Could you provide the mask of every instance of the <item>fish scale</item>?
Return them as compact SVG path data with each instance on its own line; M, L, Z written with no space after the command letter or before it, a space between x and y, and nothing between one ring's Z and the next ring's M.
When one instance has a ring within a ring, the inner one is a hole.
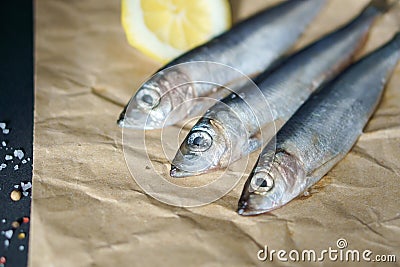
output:
M331 77L350 62L351 57L360 45L373 20L379 13L375 8L367 8L356 20L346 27L328 38L323 39L318 43L314 44L307 52L303 53L298 57L285 66L286 76L280 73L276 73L269 78L260 83L259 86L263 91L273 111L276 112L275 119L281 118L287 120L294 112L298 107L299 99L304 102L316 88ZM339 55L348 60L336 60ZM334 46L326 45L333 42ZM354 34L348 34L354 30ZM296 95L291 99L290 95Z
M244 97L233 97L229 95L208 110L191 130L181 146L172 163L171 176L180 177L195 175L219 168L223 168L235 161L261 147L264 141L261 135L257 135L264 126L275 121L287 121L318 87L327 82L336 75L350 63L354 55L364 43L369 30L374 21L384 10L377 8L373 2L365 8L358 16L349 23L332 33L327 35L291 56L276 69L272 73L268 72L261 74L255 81L268 103L262 100L259 93L252 91L252 87L243 87L239 92L239 96L244 92ZM193 151L192 146L188 141L191 133L203 131L205 139L211 136L214 141L210 143L210 147L204 151ZM216 122L221 127L213 127L212 122ZM193 160L194 156L200 158L194 164ZM194 168L199 161L199 169ZM222 112L231 114L221 116ZM209 158L213 158L213 162L209 162ZM206 162L210 163L205 167Z
M351 66L333 82L322 89L307 101L283 127L276 136L276 154L271 162L270 145L263 150L256 165L246 183L240 200L238 212L243 215L253 215L263 213L278 208L292 200L323 177L328 171L348 153L361 134L363 129L376 108L383 92L384 86L387 82L400 58L400 32L393 39ZM263 179L269 181L269 186L260 186Z
M121 127L140 129L153 129L179 122L191 115L196 115L196 109L192 109L192 105L185 106L174 119L166 121L167 125L163 124L169 113L186 101L198 97L213 95L218 87L217 85L209 85L198 83L198 81L211 81L220 85L225 85L238 79L243 78L243 74L250 76L258 74L270 67L285 53L290 49L322 7L326 0L308 0L304 1L287 1L265 10L237 24L230 30L202 45L189 51L171 62L165 66L139 88L121 114L118 123ZM199 61L218 62L220 66L201 63L192 66L178 64ZM191 83L191 86L185 86L175 89L173 85L177 85L182 82ZM226 96L228 91L219 90L219 95ZM168 94L172 90L177 90L180 92ZM229 70L229 66L240 71ZM169 70L172 66L174 71Z
M398 59L399 50L393 49L399 46L398 39L396 39L385 49L378 51L374 57L366 58L365 62L360 62L359 67L351 70L338 81L330 90L326 90L314 97L310 101L297 116L293 117L292 123L280 133L283 138L278 140L277 147L285 147L285 143L278 143L282 140L291 140L292 143L301 144L296 154L303 163L310 163L304 165L308 173L322 163L320 158L323 154L314 152L311 148L317 148L309 139L305 139L303 135L291 135L291 133L297 131L297 126L302 125L304 130L308 129L308 136L312 133L317 133L322 143L330 145L323 146L328 155L336 155L338 151L342 151L342 146L349 146L342 141L347 141L352 144L362 132L362 129L368 120L378 101L382 92L383 86L387 79L386 74L392 70ZM329 99L331 103L327 103L322 99ZM372 90L359 90L364 87ZM355 77L359 77L357 80L353 81ZM354 131L348 131L351 127Z

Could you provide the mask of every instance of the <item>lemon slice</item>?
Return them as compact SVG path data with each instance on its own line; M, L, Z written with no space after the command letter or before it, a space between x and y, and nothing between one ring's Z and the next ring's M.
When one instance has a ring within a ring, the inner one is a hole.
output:
M188 50L203 43L226 30L230 27L231 23L230 7L227 0L122 0L122 23L128 40L131 45L149 56L161 62L166 62L178 56Z

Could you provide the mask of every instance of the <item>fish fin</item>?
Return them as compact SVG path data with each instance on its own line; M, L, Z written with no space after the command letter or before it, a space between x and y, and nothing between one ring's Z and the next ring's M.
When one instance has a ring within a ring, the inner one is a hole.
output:
M257 135L256 135L249 138L248 143L247 149L246 153L247 155L252 153L258 149L261 148L262 144L262 141L261 141L259 136Z
M311 173L307 175L307 181L306 190L308 189L316 183L326 175L340 160L342 160L347 153L342 154L341 152L340 154L333 157L328 160L316 169Z

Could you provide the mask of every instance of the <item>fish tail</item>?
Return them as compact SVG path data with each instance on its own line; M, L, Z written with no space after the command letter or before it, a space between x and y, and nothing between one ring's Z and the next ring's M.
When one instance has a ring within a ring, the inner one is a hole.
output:
M365 21L367 21L371 23L370 25L379 17L383 14L387 12L400 2L400 0L370 0L370 2L352 23L353 24L361 23L365 23ZM368 31L366 31L365 34L364 38L360 41L360 46L361 48L368 38Z
M400 43L400 31L397 31L397 32L393 37L392 39L396 41L399 45Z
M400 0L371 0L366 9L374 9L380 13L385 13L387 12L400 2Z
M372 23L380 16L390 10L395 4L400 2L400 0L370 0L369 4L365 7L361 13L356 17L350 25L362 23L363 24L367 22Z
M390 46L395 50L399 50L400 48L400 31L397 31L393 36L391 40L385 45L383 46Z

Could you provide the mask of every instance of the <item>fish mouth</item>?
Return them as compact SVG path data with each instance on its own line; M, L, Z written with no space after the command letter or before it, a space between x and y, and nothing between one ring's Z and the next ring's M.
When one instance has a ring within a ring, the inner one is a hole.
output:
M196 176L204 174L219 168L215 165L213 159L210 160L208 157L209 153L205 154L206 155L201 154L188 152L185 146L180 148L171 163L170 176L174 178L179 178L183 177Z
M183 178L187 177L200 175L206 173L206 171L202 172L193 172L182 170L175 166L176 165L171 165L170 176L174 178Z
M125 127L124 124L125 115L127 110L128 105L126 105L123 110L120 114L118 119L117 122L118 126L123 127L121 128Z
M273 210L267 209L269 210L252 210L238 209L237 213L240 215L245 216L254 216L265 213L272 211Z
M141 120L137 120L129 118L120 118L117 122L119 127L124 128L126 128L138 130L150 130L160 128L156 126L154 126L150 125L152 124L146 123L146 119Z
M253 216L261 214L270 212L278 208L279 207L273 207L266 209L255 209L251 208L247 200L240 200L238 204L238 207L237 212L239 215L246 216Z
M126 124L125 122L126 106L122 112L121 112L119 117L117 121L118 126L122 128L126 127L125 124Z
M163 127L163 121L153 120L151 116L150 117L150 112L145 112L139 109L131 109L128 114L126 109L126 107L121 113L117 122L118 125L122 128L128 128L138 130L146 130L159 129Z

